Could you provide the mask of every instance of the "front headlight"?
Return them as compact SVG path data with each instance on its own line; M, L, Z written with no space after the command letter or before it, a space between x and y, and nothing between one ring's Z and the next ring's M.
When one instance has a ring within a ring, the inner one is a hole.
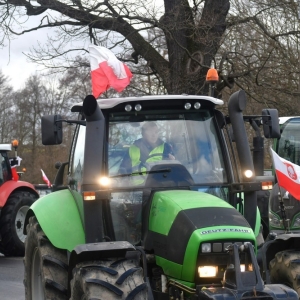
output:
M270 212L269 213L269 221L270 225L274 227L281 228L281 221L279 217Z
M292 227L300 227L300 216L298 216L300 215L296 216L292 225Z
M201 246L201 252L204 253L210 253L211 251L211 244L209 243L203 243Z
M198 269L199 277L203 278L210 277L216 277L218 270L218 266L202 266L198 267Z
M100 185L105 186L106 186L110 185L111 181L109 177L104 176L100 178L99 177L99 181Z

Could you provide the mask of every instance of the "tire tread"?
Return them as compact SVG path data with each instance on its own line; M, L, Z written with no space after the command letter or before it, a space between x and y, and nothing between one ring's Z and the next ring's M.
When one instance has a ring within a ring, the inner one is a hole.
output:
M57 299L64 300L68 299L67 295L68 273L68 263L66 250L59 249L53 246L45 236L35 216L34 216L29 219L29 223L27 226L27 238L25 242L25 250L24 266L25 272L24 277L25 295L25 299L28 300L32 298L31 278L31 274L33 251L37 248L39 252L41 260L40 262L41 268L42 283L45 297L45 299Z
M284 284L294 289L300 297L300 282L299 278L300 270L300 251L294 250L286 250L277 253L274 258L270 262L269 266L271 283Z

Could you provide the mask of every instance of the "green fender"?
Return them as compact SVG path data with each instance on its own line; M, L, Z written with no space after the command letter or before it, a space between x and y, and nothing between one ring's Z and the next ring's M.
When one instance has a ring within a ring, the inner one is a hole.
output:
M79 193L66 189L51 193L39 199L31 206L29 211L27 214L27 220L31 215L35 215L42 229L49 240L55 247L72 251L78 244L85 244L85 236L83 224L83 207L82 198Z

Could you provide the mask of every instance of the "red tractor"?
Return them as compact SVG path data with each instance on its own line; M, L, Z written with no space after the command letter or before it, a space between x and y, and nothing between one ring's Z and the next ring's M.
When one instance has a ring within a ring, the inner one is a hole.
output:
M27 182L20 181L20 175L15 168L19 165L20 159L17 155L18 142L15 139L12 144L0 144L0 252L6 256L24 256L24 246L25 236L23 232L24 223L26 214L29 208L39 196L33 185ZM8 158L8 152L12 150L12 145L15 150L15 154L13 158Z

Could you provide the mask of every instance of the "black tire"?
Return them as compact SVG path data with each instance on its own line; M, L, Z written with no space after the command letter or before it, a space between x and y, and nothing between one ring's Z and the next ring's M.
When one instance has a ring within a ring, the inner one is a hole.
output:
M73 278L71 281L71 300L78 300L99 299L104 300L116 299L129 300L144 300L148 299L147 294L147 287L143 277L143 270L139 265L137 260L121 259L112 259L114 260L101 261L85 262L77 265L73 272Z
M18 191L11 194L1 212L0 223L1 242L0 247L0 251L6 256L24 256L25 250L24 242L26 237L23 232L24 228L24 223L27 211L28 211L29 207L33 204L37 197L33 194L29 192L22 191Z
M24 276L25 296L25 300L45 300L43 299L63 300L68 299L67 293L68 279L68 265L67 252L68 251L56 248L52 245L42 230L35 216L34 216L29 219L29 223L27 226L27 237L25 243L25 255L24 262L25 272Z
M292 250L286 250L277 253L274 258L270 263L269 267L270 271L270 277L271 283L277 283L284 284L294 289L300 297L300 251Z

